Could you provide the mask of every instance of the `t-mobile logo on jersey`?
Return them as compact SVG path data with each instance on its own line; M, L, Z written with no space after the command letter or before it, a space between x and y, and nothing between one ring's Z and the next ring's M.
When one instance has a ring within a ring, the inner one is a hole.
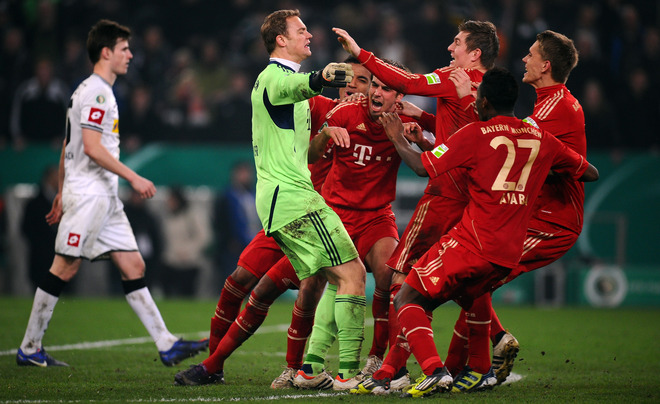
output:
M372 147L365 145L355 144L353 156L359 159L355 161L355 163L362 166L365 166L365 160L367 161L371 160Z
M79 246L80 238L80 234L70 233L68 237L68 239L67 244L70 246L77 247Z

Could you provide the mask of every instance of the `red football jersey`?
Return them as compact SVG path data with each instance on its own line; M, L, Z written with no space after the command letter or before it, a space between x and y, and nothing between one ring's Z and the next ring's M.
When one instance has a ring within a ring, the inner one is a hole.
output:
M319 95L309 99L311 118L311 126L310 141L318 133L321 127L326 120L327 113L333 109L337 104L338 101ZM321 193L321 188L332 165L332 144L329 145L322 157L312 165L311 163L308 167L311 173L311 178L314 188L317 192Z
M329 113L327 121L328 126L337 126L346 128L350 136L350 148L334 147L332 168L322 189L322 195L328 204L350 209L363 210L372 210L382 208L389 205L396 197L396 179L401 160L393 144L388 138L381 124L372 120L368 110L368 99L341 104ZM402 115L403 122L409 122L414 120Z
M458 97L455 86L449 79L449 75L454 68L448 67L435 70L431 73L422 75L410 73L386 63L369 52L361 50L359 57L360 62L377 77L390 87L406 94L427 96L436 98L436 127L434 133L436 137L435 147L446 141L452 134L465 125L479 120L472 104L462 105ZM466 177L465 170L457 169L447 172L446 174L430 180L425 192L460 200L467 200ZM474 84L482 81L483 73L477 70L465 69Z
M531 120L537 124L540 128L549 132L579 154L586 158L587 151L584 115L581 105L563 84L536 89L537 98ZM534 216L538 219L568 228L579 234L582 230L584 203L584 183L564 176L549 176L546 181L536 202Z
M422 161L430 176L435 177L454 167L465 167L469 174L468 188L470 199L463 213L461 221L448 233L467 248L491 262L511 269L517 265L521 257L528 224L532 214L534 202L550 169L559 174L564 173L577 180L589 166L584 158L548 133L513 117L497 116L485 122L473 123L461 129L444 144L422 154Z

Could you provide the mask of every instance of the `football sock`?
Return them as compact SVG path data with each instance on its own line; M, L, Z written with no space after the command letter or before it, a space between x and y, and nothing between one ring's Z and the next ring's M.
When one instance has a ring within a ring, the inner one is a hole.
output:
M400 332L400 328L396 312L393 301L396 295L401 288L401 283L395 283L390 286L390 302L388 310L389 341L389 346L392 347L397 343L397 339Z
M337 285L328 284L326 289L317 306L312 331L309 340L307 352L304 363L311 365L314 374L320 374L324 368L325 357L328 350L332 345L337 335L337 325L335 322L335 301L337 289Z
M315 311L311 310L306 311L302 310L294 302L294 307L292 311L292 318L290 326L287 333L287 351L286 355L287 367L291 368L298 369L302 366L305 346L312 329Z
M337 337L339 344L339 373L342 373L344 378L353 378L359 371L361 349L364 338L364 325L366 313L366 297L354 295L337 295L335 299L335 317L337 329Z
M122 281L124 288L126 299L143 324L154 341L159 351L168 351L178 339L169 332L159 311L146 285L135 290L129 292L129 290L135 287L139 287L140 283L144 285L144 278L140 278L142 279L129 281Z
M397 372L406 365L406 363L411 353L408 342L402 334L399 334L396 340L397 342L391 346L380 369L374 373L374 378L378 379L382 379L386 377L392 379Z
M211 355L214 352L218 344L236 318L240 310L242 302L247 295L249 291L230 276L226 280L216 307L215 314L211 321L211 327L209 341L209 351Z
M52 273L48 272L36 290L30 315L24 336L22 341L20 347L24 354L29 355L36 353L42 347L42 340L49 323L52 317L55 306L59 298L59 294L66 283ZM50 293L42 289L42 285L47 283L51 285L44 285L47 289L55 291L56 294ZM48 281L44 280L49 277Z
M468 312L466 323L469 329L468 340L469 338L469 352L468 365L475 371L479 373L484 374L488 372L491 366L489 333L490 329L491 315L491 293L486 293L475 300Z
M374 321L374 333L371 348L368 355L374 355L382 359L387 348L389 337L388 319L390 303L389 291L376 288L373 295L372 310L372 314Z
M442 368L444 365L438 354L433 337L433 331L427 314L421 306L416 304L405 304L398 312L398 318L405 336L410 346L410 348L425 375L431 375L438 368Z
M451 375L456 375L464 368L467 363L469 346L468 341L468 327L466 321L466 312L462 309L456 322L445 362L445 366L446 366Z
M502 325L495 311L492 307L492 294L491 297L491 316L490 335L492 346L496 345L505 333L505 330Z
M269 308L274 302L258 297L253 290L244 310L240 313L218 345L214 353L207 358L203 363L209 373L215 373L223 369L224 361L245 341L258 329L265 319L268 313Z

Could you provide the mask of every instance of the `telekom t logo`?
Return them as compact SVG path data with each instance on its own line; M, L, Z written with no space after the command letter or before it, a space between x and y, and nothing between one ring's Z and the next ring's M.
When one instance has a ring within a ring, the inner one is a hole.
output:
M357 158L355 163L362 166L365 166L365 160L367 161L371 160L372 147L365 145L355 144L353 156Z

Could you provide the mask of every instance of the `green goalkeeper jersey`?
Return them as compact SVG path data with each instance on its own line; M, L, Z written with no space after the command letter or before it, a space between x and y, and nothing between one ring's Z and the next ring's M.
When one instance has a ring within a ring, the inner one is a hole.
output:
M292 69L275 61L271 62L258 76L251 94L253 150L257 174L256 197L256 209L267 235L277 230L298 218L323 207L325 203L323 199L313 188L308 167L308 152L310 137L310 109L307 99L319 94L309 87L309 74L297 73Z

